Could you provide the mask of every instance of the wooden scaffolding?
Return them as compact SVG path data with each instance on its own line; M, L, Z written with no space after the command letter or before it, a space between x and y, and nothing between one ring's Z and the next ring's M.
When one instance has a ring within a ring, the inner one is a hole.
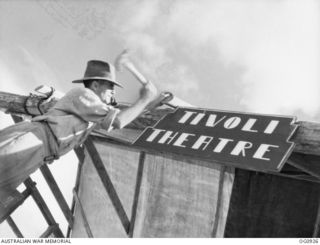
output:
M48 227L40 237L70 237L74 222L75 205L77 205L81 212L82 222L88 237L94 237L85 212L83 208L78 194L79 180L84 161L86 151L90 157L104 188L108 195L122 225L124 230L128 237L132 237L134 227L137 204L137 199L139 195L141 184L141 176L144 165L145 155L151 150L145 149L136 149L140 151L138 168L131 217L129 218L124 209L118 194L113 184L94 143L99 137L103 137L104 140L116 145L131 147L130 143L115 137L107 134L102 130L96 130L85 142L82 146L74 149L79 161L75 186L73 190L73 199L71 207L69 207L55 179L47 165L42 166L40 170L53 194L68 223L68 229L66 234L63 233L38 190L34 181L29 177L24 183L26 189L21 193L23 197L8 209L5 214L0 217L0 223L6 221L10 226L17 237L24 237L12 218L11 215L27 198L32 197L36 203L47 223ZM298 122L299 128L291 139L296 145L293 153L282 170L278 175L296 179L309 181L320 183L320 166L319 162L320 150L320 124L311 122ZM16 123L22 120L18 115L29 115L34 116L46 111L51 106L38 104L43 99L36 96L23 96L0 92L0 108L6 109L6 113L10 113ZM159 108L146 113L127 126L127 128L137 129L141 130L148 126L154 125L161 117L173 109L168 108ZM314 226L313 237L320 237L320 206ZM167 98L162 98L154 107L161 105Z

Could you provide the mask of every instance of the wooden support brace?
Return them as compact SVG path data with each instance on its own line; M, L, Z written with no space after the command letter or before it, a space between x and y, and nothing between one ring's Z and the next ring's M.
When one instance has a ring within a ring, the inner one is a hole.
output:
M226 166L221 166L220 171L218 189L218 194L217 199L216 210L214 220L213 229L211 235L211 237L216 237L218 229L219 221L221 215L223 192L224 183L226 170Z
M137 172L136 182L135 189L134 198L132 206L130 225L129 232L129 237L133 237L135 221L136 217L138 203L140 192L143 174L144 164L146 155L144 151L140 152L138 169Z
M20 199L5 210L7 211L3 213L0 218L0 223L1 223L9 217L24 201L30 196L31 192L28 188L21 193L22 197L21 199Z
M319 198L318 206L318 210L316 219L314 227L313 236L315 238L319 238L320 236L320 200Z
M77 169L76 180L74 189L77 194L78 192L80 181L80 177L82 170L83 165L85 157L84 148L80 146L74 149L79 161ZM74 196L73 197L71 207L71 212L74 216L76 200ZM69 225L68 228L66 237L70 237L71 231L73 227Z
M20 230L19 229L14 221L11 216L8 216L6 220L9 225L10 226L12 230L18 238L22 238L24 237Z
M315 177L319 179L320 181L320 166L319 157L317 156L308 155L296 153L293 153L287 161L287 163L309 174L310 175Z
M75 198L77 204L78 204L82 218L86 232L89 238L93 238L94 237L92 232L88 221L83 207L79 198L76 191L74 190L73 189L73 194Z
M51 213L49 209L35 185L36 185L35 182L34 183L30 177L24 181L25 186L32 191L31 194L35 202L39 208L44 217L46 221L49 226L58 226L58 225L55 221L55 220ZM64 236L60 228L58 227L58 228L54 230L54 234L56 237L63 238Z
M55 180L48 166L45 163L40 169L44 177L54 196L64 215L68 222L71 227L73 226L73 215L64 197Z
M94 165L101 180L104 187L107 192L112 203L124 228L126 233L129 234L130 222L121 202L116 191L106 170L100 157L98 152L95 147L91 138L92 137L88 137L84 144L86 147Z
M42 238L46 238L53 234L57 229L58 229L60 228L56 225L52 225L50 226L46 229L46 231L39 237Z

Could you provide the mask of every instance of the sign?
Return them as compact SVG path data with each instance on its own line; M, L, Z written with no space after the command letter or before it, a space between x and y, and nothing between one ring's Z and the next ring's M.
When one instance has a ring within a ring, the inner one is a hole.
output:
M295 131L297 127L295 123L295 117L288 117L268 115L250 114L245 113L198 109L190 108L177 108L174 112L168 114L158 121L155 126L146 128L133 145L166 153L178 154L197 159L230 165L237 167L258 171L274 171L279 172L292 151L295 143L287 141Z

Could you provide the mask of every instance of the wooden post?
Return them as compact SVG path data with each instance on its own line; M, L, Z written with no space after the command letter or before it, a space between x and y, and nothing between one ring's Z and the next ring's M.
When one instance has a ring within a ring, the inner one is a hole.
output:
M84 210L80 200L76 191L74 190L73 189L73 194L77 204L78 204L82 218L85 229L89 238L93 238L94 237L92 232L88 221Z
M55 180L48 166L45 163L40 169L44 177L54 196L64 215L68 222L71 227L73 226L73 215L64 197Z
M23 202L31 195L31 191L27 189L20 194L22 194L22 198L20 199L15 203L8 208L5 213L1 214L0 219L0 223L1 223L9 217Z
M49 226L55 226L58 228L54 229L54 233L56 237L63 238L64 236L61 230L56 222L49 209L39 192L35 185L36 185L35 182L34 183L30 177L28 179L24 181L25 187L31 190L31 194L38 207L42 213L45 219Z
M130 223L130 222L122 204L118 195L105 168L97 150L96 149L92 140L90 136L84 143L86 147L94 165L101 180L104 187L107 192L114 207L122 224L124 229L127 234L129 233Z
M137 212L137 208L139 199L140 192L142 179L143 175L144 164L146 155L144 151L140 152L138 169L137 172L136 182L135 189L134 198L133 202L132 207L129 232L129 237L131 238L133 237L135 221Z
M10 226L12 230L18 238L22 238L24 237L19 229L12 218L10 217L12 216L8 216L6 220L9 225Z
M78 158L79 162L77 167L77 171L75 185L74 189L77 194L78 192L80 181L80 177L82 170L83 165L85 157L84 148L81 146L78 147L74 149L74 151L76 154ZM77 197L73 196L71 207L71 212L73 216L75 211L76 198ZM71 231L73 227L69 225L68 228L66 237L70 237Z
M315 224L314 226L313 237L318 238L320 237L320 200L319 198L318 209L317 215L316 219Z

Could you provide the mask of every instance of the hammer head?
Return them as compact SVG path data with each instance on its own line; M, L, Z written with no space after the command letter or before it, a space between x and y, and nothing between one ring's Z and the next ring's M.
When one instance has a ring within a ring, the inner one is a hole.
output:
M122 69L129 61L129 51L128 49L124 49L116 58L114 64L115 67L117 71L122 71Z

